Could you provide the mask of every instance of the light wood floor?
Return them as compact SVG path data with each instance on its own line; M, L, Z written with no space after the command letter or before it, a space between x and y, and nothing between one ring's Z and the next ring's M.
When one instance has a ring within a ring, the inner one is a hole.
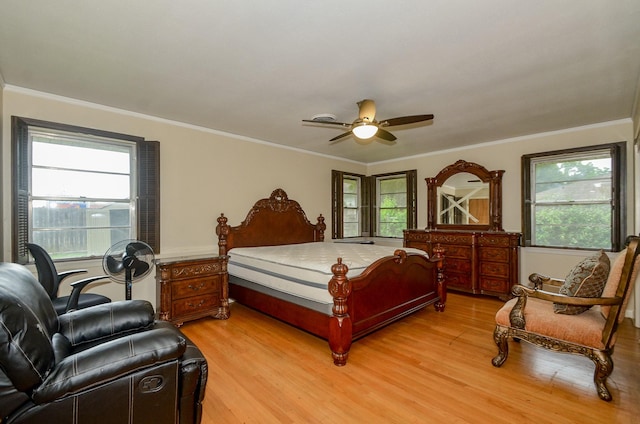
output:
M620 329L614 358L615 368L608 381L614 399L610 404L599 399L592 382L594 364L583 356L549 352L526 343L510 343L510 357L501 368L492 367L491 360L497 351L492 338L494 314L503 302L496 299L450 293L445 312L439 314L429 307L354 343L346 367L333 366L327 342L238 304L232 304L230 320L204 319L185 324L182 329L204 352L210 366L202 423L527 423L636 423L640 414L640 331L627 319Z

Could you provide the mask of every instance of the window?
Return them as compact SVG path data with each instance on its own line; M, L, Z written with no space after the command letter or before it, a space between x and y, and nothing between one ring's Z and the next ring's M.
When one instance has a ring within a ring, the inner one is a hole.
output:
M101 257L114 242L126 239L140 239L150 244L155 251L159 253L159 214L158 205L159 143L146 141L142 138L23 118L13 117L14 230L13 245L14 261L24 263L28 260L26 243L30 241L42 245L55 260Z
M416 200L417 186L417 170L369 176L353 174L333 170L332 175L332 183L333 213L332 218L333 226L332 237L336 239L352 237L366 237L370 236L403 238L403 230L407 228L414 228L417 220Z
M524 241L526 246L585 249L599 249L619 251L625 235L625 160L626 156L625 142L522 156L523 183Z
M352 175L345 175L343 179L343 205L342 209L343 213L343 237L358 237L361 233L361 220L360 216L361 212L361 198L360 200L361 189L360 178Z

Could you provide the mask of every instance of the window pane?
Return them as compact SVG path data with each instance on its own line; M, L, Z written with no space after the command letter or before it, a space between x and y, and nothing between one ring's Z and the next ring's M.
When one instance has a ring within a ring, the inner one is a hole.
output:
M611 186L611 158L596 154L592 160L584 157L577 159L561 159L535 163L535 202L558 202L604 200L610 200L612 195Z
M343 181L343 193L356 194L358 193L358 180L345 177Z
M393 193L402 193L406 192L406 179L403 175L402 177L380 179L380 194Z
M358 206L358 195L356 194L347 194L345 193L343 197L343 204L345 208L357 208Z
M129 228L114 228L110 229L104 228L86 229L62 229L43 231L45 230L34 230L32 234L33 242L42 246L50 255L54 260L83 257L102 257L109 248L118 241L133 238Z
M536 184L535 202L561 202L580 201L603 200L610 200L612 194L611 179L605 179L600 178L590 180L541 183Z
M396 222L401 222L406 223L407 210L398 208L399 209L382 209L380 212L380 219L381 223Z
M381 208L406 207L407 205L407 196L405 191L401 193L387 194L381 194L380 198L381 200Z
M34 200L32 206L32 227L36 229L69 228L82 226L92 227L131 226L131 216L128 202L88 202L78 201L74 202L62 201Z
M355 237L360 236L360 178L356 178L351 176L344 176L343 181L343 191L342 195L343 209L342 226L343 224L343 237Z
M76 257L102 256L111 245L120 240L134 238L131 223L131 215L128 203L76 202L33 201L32 241L46 249L54 259L62 259Z
M109 174L77 171L70 171L54 169L38 168L33 168L32 175L32 195L38 197L57 197L76 198L85 197L89 198L126 199L130 197L130 175Z
M383 237L403 237L403 231L406 227L406 222L396 222L398 223L390 222L381 222L379 225L380 227L378 236Z
M534 245L556 247L593 248L611 249L612 210L610 204L575 204L573 205L536 206L534 217L535 238Z
M346 209L345 207L344 212L344 216L343 218L345 223L357 223L358 221L358 210L356 209Z
M359 232L359 227L357 223L347 223L345 222L343 226L343 237L357 237L360 235Z
M586 155L578 159L564 159L560 158L552 160L541 161L535 164L535 177L536 183L552 183L556 182L586 180L605 177L608 180L611 176L611 159L608 152L604 154Z
M403 231L407 226L407 181L406 176L402 175L401 177L382 177L378 179L378 212L377 235L383 237L403 237Z
M82 170L92 170L100 172L121 173L129 173L130 168L129 159L131 148L105 143L98 144L90 141L74 139L64 135L41 134L32 131L32 165L39 167L49 167Z

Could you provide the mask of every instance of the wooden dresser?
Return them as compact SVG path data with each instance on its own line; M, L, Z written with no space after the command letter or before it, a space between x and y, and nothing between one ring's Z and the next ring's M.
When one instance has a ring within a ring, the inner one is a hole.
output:
M424 230L415 229L404 231L404 246L422 249L431 255L433 251L433 247L439 244L445 249L445 258L444 273L447 289L456 290L470 293L497 296L504 300L510 297L511 286L519 282L519 262L518 258L521 234L498 231L438 230Z
M208 316L219 319L227 319L229 315L228 290L227 256L199 256L197 257L188 257L159 259L156 263L157 297L157 304L159 318L181 326L184 322Z

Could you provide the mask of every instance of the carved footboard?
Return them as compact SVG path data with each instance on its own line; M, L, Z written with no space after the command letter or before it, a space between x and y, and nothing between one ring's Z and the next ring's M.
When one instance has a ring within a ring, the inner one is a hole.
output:
M443 249L439 246L434 249L433 258L427 259L424 255L410 254L403 250L396 250L393 256L380 259L367 268L361 275L352 279L346 278L348 268L339 257L338 262L332 266L333 276L329 283L329 291L334 301L333 314L329 319L329 327L328 340L335 366L341 366L346 364L352 341L420 309L429 304L434 304L436 311L444 311L446 299L446 289L443 271Z

